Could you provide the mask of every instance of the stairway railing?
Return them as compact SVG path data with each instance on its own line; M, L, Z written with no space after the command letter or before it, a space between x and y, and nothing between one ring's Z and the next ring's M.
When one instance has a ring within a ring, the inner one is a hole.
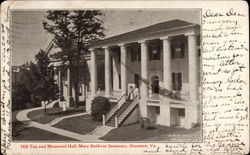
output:
M105 125L107 121L111 118L118 109L125 103L126 99L126 94L123 94L118 100L116 105L105 115L103 115L103 125Z
M127 99L128 100L131 96L131 94L135 95L133 94L137 95L133 98L134 101L135 97L136 99L138 95L138 91L137 93L136 91L137 94L135 94L135 92L134 92L136 88L133 88L129 93L127 97L126 93L121 96L118 100L116 105L105 115L101 116L103 117L103 125L105 125L108 120L112 117L119 108L123 106ZM118 122L117 120L116 122ZM117 123L116 124L117 126Z
M123 121L126 117L134 108L138 103L139 98L137 94L135 97L131 102L132 102L122 114L117 118L119 120L115 123L117 123L116 126L118 127Z

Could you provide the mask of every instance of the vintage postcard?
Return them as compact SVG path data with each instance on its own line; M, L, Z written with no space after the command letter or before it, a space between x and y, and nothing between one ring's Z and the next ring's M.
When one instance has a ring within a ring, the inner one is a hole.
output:
M1 4L1 153L6 154L245 154L249 153L249 15L248 4L243 1L125 1L6 1Z

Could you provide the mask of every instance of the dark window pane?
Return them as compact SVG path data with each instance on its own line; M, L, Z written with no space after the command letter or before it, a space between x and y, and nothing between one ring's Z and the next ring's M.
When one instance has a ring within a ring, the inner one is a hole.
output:
M156 114L160 114L160 107L156 106L155 108L155 112Z
M178 115L181 116L185 116L185 109L178 109Z
M172 45L171 46L171 52L172 56L170 57L175 58L184 58L184 49L185 45L182 41L182 43L178 42L180 43L175 43Z

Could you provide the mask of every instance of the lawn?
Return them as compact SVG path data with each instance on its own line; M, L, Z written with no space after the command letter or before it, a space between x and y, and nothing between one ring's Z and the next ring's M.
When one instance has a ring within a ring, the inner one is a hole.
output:
M66 137L53 133L47 131L32 127L27 127L22 130L18 132L19 133L14 136L12 136L12 139L15 141L20 141L33 140L38 141L36 140L43 141L77 141L77 140L70 138Z
M38 123L46 124L59 117L68 116L74 114L81 113L85 112L85 107L73 108L69 108L65 111L61 110L63 109L59 107L53 107L55 108L50 108L46 110L46 114L44 109L37 110L29 112L27 116L33 121L40 122Z
M66 130L73 132L75 132L81 134L86 134L92 131L98 126L102 125L102 122L97 122L92 119L90 115L82 115L84 116L79 116L75 117L67 118L58 123L54 125L54 127Z
M175 127L169 127L158 125L153 125L148 129L142 129L138 123L137 124L133 124L125 126L120 127L112 130L106 135L100 138L101 140L110 141L201 141L200 133L200 129L199 127L190 129L189 130L181 128Z
M25 122L19 122L16 118L17 113L23 110L15 110L17 111L13 111L12 114L12 137L14 137L18 135L20 131L24 129L27 125L27 123Z
M12 112L12 140L17 141L35 140L50 141L71 141L76 139L73 139L59 135L46 131L37 128L31 127L25 127L27 126L26 122L21 122L16 119L16 114L22 110L20 110Z

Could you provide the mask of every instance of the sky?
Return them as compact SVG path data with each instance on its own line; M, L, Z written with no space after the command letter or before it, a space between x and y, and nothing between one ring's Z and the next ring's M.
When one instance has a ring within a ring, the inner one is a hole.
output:
M11 27L12 35L12 46L13 50L12 57L12 65L20 65L30 61L35 61L34 57L39 51L41 49L45 50L51 41L53 36L48 33L43 29L42 22L46 12L44 11L12 11L12 23ZM108 37L116 35L144 27L158 23L168 21L174 19L178 19L197 24L200 24L200 14L198 10L135 10L123 10L125 11L117 10L110 10L108 11L102 11L105 15L103 18L105 30L106 37Z

